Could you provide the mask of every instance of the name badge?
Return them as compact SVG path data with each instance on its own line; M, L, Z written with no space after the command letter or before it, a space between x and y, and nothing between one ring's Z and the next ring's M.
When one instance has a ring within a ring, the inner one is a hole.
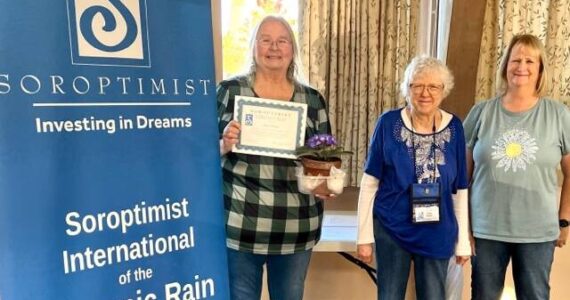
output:
M410 187L411 217L412 223L420 224L425 223L435 223L440 221L440 183L427 183L425 184L412 184Z
M437 222L440 220L439 209L439 203L435 203L433 204L414 204L412 212L412 223L418 223Z

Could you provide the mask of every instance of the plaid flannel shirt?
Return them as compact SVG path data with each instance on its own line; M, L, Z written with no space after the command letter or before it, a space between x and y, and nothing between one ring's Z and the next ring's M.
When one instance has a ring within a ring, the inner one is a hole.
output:
M287 159L234 153L230 152L222 157L223 193L226 216L227 248L258 254L289 254L310 249L317 243L320 237L323 212L323 203L312 196L300 193L297 187L294 160ZM331 132L324 98L315 90L305 85L297 84L291 101L308 104L308 111L305 137L307 139L315 134ZM237 77L220 83L217 88L218 121L220 138L226 125L233 119L235 95L257 97L246 77Z

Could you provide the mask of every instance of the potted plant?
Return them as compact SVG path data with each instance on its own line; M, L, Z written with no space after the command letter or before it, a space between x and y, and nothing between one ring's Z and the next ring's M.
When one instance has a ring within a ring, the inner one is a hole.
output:
M318 134L311 137L305 145L296 149L296 155L300 160L304 170L304 175L317 176L329 176L331 167L334 166L339 170L342 164L341 155L349 155L353 152L344 150L340 145L338 145L335 137L329 134Z

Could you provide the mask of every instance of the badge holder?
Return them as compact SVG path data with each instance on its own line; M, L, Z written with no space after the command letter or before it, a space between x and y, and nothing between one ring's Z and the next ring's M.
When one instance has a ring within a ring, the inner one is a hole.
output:
M411 217L411 219L413 224L436 223L440 221L440 204L441 200L440 193L440 183L418 183L410 186Z
M420 224L437 223L440 221L441 193L441 184L436 182L436 169L437 169L435 133L436 130L434 118L434 123L432 128L433 134L432 150L433 162L433 174L431 183L412 183L410 187L411 222L415 224ZM415 134L413 131L413 120L410 115L410 119L412 123L412 137L413 157L414 175L416 182L418 181L416 171L416 147L414 139Z

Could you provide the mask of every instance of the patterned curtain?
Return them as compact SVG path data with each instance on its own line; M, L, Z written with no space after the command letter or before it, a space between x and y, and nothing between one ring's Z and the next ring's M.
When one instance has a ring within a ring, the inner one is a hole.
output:
M406 65L416 53L419 1L410 0L300 0L300 42L301 54L308 82L322 93L328 102L333 132L342 145L355 153L347 165L349 172L349 185L357 186L361 177L370 139L377 119L382 112L404 105L404 101L399 95L399 83Z
M553 98L561 101L570 106L570 68L567 68L570 64L570 1L566 0L487 0L477 79L476 101L481 101L493 97L496 93L496 74L503 53L513 35L520 33L530 33L539 37L545 45L549 61L552 81L551 90L546 94Z

